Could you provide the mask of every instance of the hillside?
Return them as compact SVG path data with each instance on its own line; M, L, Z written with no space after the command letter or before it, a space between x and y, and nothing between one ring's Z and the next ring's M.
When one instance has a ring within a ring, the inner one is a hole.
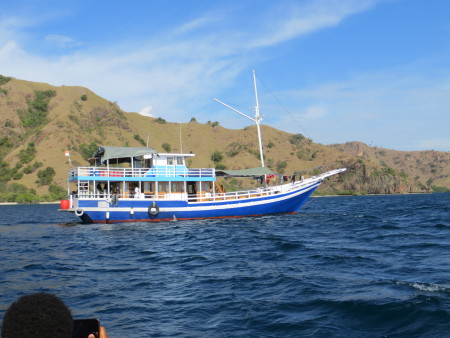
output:
M100 97L88 89L81 87L64 86L56 87L47 84L26 81L0 76L0 180L0 201L13 200L26 201L53 200L65 195L67 170L71 167L63 152L70 149L72 165L88 165L87 160L98 145L127 146L145 146L148 140L149 146L160 151L182 152L192 152L196 154L190 164L193 168L213 166L231 169L246 168L260 165L256 128L252 126L238 130L225 129L216 121L204 124L196 122L195 118L185 123L170 123L161 118L152 118L122 111L119 106ZM319 190L318 194L345 193L396 193L425 192L450 189L450 153L430 151L418 152L405 152L370 147L358 142L328 146L317 144L299 134L291 134L263 125L262 130L266 164L277 173L288 175L295 173L306 176L330 169L344 166L349 168L348 172L323 184ZM234 182L236 188L242 183Z
M375 147L370 147L362 142L349 142L345 144L330 145L332 147L353 158L357 158L364 163L373 163L384 168L389 168L398 172L403 176L407 176L417 182L419 186L423 187L431 191L444 191L450 187L450 152L440 152L431 150L427 151L399 151Z

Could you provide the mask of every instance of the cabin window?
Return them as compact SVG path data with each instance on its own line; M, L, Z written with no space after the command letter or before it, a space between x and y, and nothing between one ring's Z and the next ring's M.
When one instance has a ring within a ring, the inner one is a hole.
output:
M172 182L172 192L176 192L180 193L184 192L184 182Z
M188 193L191 194L195 194L196 192L196 188L195 184L196 186L195 182L188 182L188 187L187 185L188 191Z
M205 191L207 192L211 192L213 191L213 187L212 182L205 182L204 187Z
M158 185L158 191L161 192L170 192L170 189L169 182L159 182Z
M153 193L153 183L151 182L144 182L144 192L147 193Z
M177 159L177 165L183 165L184 164L183 157L179 157L175 158Z
M172 182L172 184L171 188L172 192L179 192L178 188L179 190L178 183L176 182Z
M172 157L168 157L167 160L167 165L174 165L174 158Z

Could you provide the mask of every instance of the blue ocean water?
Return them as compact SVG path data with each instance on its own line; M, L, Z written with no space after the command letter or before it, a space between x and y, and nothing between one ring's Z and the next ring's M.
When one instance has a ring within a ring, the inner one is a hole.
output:
M349 337L450 337L450 193L429 195L365 196L311 198L299 214L250 218L153 223L81 225L73 215L57 212L58 205L0 206L0 318L11 303L21 295L41 291L56 293L70 307L75 318L98 317L111 337L293 337L304 336Z

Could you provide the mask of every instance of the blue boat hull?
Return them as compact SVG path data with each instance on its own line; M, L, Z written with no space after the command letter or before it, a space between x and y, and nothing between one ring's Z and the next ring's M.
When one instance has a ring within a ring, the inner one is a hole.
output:
M140 222L195 219L216 218L223 218L255 216L284 213L294 213L298 211L307 199L320 184L318 181L317 183L304 188L286 193L281 193L268 196L220 201L194 202L190 202L179 200L156 200L152 210L153 200L147 199L132 199L120 200L116 205L106 204L104 199L79 199L76 213L84 223ZM102 203L102 207L98 207Z

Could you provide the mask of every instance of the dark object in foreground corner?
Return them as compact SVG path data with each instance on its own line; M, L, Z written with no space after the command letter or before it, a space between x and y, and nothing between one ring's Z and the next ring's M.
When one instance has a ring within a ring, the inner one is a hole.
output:
M23 296L11 304L4 316L1 335L3 338L14 337L71 337L73 330L73 319L69 308L56 295L41 292Z
M73 330L73 334L72 338L83 338L87 337L91 334L93 334L95 338L99 338L100 328L100 323L98 319L94 318L89 318L91 319L75 319L74 322Z

